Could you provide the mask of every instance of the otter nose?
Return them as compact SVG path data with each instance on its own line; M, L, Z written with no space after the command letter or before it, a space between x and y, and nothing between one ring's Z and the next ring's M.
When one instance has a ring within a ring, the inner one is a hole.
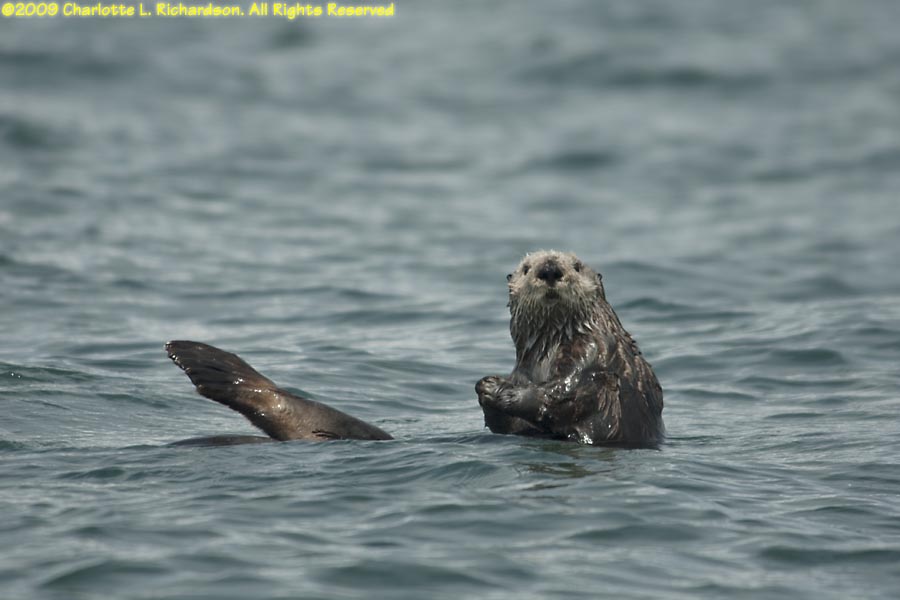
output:
M555 283L563 277L563 272L559 266L554 262L547 262L542 265L537 274L537 278L543 280L551 287L555 285Z

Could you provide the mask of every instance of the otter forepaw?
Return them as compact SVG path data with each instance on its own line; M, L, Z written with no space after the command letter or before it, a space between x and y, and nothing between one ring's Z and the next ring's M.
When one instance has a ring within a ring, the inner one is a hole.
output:
M497 376L487 376L478 381L475 387L479 402L484 407L485 401L492 402L506 385L508 382L505 377Z
M477 387L481 390L479 394L479 403L484 408L488 408L506 413L512 414L518 410L521 399L519 392L506 378L490 377L482 380Z

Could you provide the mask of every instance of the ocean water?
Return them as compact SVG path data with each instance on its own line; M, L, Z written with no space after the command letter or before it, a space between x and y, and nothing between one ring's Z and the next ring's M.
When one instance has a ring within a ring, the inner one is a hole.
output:
M897 598L900 583L900 5L893 0L724 2L720 0L399 2L393 19L0 19L0 597L12 599L481 598ZM494 435L484 429L473 386L482 375L509 372L514 358L505 305L505 277L525 251L548 247L574 251L604 275L608 297L656 370L665 391L668 442L657 450L622 450ZM199 396L162 350L172 338L205 341L238 353L273 380L379 425L397 438L390 442L275 443L227 447L171 447L168 443L199 435L254 433L243 417Z

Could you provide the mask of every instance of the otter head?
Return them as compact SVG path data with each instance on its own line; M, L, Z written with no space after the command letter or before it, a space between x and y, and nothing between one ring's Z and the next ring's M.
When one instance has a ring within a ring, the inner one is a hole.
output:
M548 250L543 250L526 254L514 272L507 276L509 291L509 305L511 316L511 330L515 339L532 339L545 333L578 330L588 327L598 301L605 299L601 276L588 267L575 254Z

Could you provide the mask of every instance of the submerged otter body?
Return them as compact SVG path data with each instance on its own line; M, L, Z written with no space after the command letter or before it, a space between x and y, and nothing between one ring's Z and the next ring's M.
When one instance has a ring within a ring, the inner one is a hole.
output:
M489 376L478 381L476 389L487 427L495 433L567 439L589 444L608 445L657 446L664 438L662 390L651 368L607 301L600 276L585 265L574 254L552 251L539 251L527 255L509 277L510 330L516 349L516 365L509 377Z

